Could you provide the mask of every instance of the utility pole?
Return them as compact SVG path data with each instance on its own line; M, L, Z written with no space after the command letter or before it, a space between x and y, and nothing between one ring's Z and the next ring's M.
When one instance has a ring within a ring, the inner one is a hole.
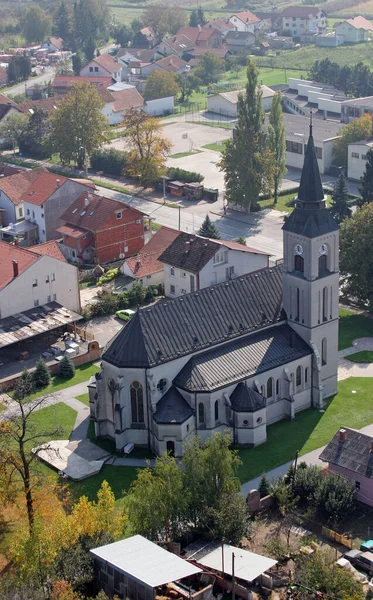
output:
M235 556L233 552L232 553L232 600L235 600Z

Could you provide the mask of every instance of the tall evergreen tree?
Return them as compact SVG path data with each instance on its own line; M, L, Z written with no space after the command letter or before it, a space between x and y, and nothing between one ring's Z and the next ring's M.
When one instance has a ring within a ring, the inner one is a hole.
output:
M206 24L206 21L205 16L203 10L201 6L200 5L197 11L197 14L198 24L202 25L202 26Z
M71 359L69 355L65 355L62 359L59 364L59 376L63 379L71 379L75 374L75 368L74 364Z
M207 214L204 221L203 222L201 227L198 232L199 235L206 238L215 239L220 239L220 235L218 230L216 226L211 220L208 214Z
M262 102L262 94L258 85L258 70L253 60L249 58L247 70L247 81L245 93L238 95L237 112L238 122L232 139L228 140L222 153L222 158L218 166L224 173L226 195L231 203L241 206L246 213L258 209L259 196L263 192L270 192L272 186L274 169L274 162L272 153L269 148L264 123L264 112Z
M338 223L342 222L344 219L349 217L351 213L350 209L348 205L348 192L345 175L342 171L334 185L333 190L331 195L332 201L330 208L331 213Z
M51 376L50 372L44 360L41 356L32 375L33 382L35 389L42 389L48 386L50 382Z
M278 192L283 176L286 172L286 137L285 126L281 102L281 93L277 92L273 98L269 119L268 138L269 147L273 154L274 158L274 175L273 179L274 197L274 204L276 204L278 199Z
M54 31L57 36L61 38L68 43L70 39L71 35L71 20L69 11L65 3L65 0L62 1L56 12L54 22Z
M364 204L373 202L373 150L369 149L366 155L367 160L364 173L361 179L361 187L359 188L360 198L358 201L359 206L363 206Z
M195 9L193 9L190 15L189 23L190 27L197 27L199 23L198 18L197 10Z

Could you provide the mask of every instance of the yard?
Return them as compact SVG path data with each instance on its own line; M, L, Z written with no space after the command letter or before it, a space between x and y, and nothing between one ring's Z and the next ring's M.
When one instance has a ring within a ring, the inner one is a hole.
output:
M361 314L358 314L348 309L341 308L339 312L340 321L339 326L339 350L341 350L352 346L353 340L363 337L373 337L373 319L368 318Z
M352 362L359 363L372 363L373 361L373 351L361 351L344 357Z

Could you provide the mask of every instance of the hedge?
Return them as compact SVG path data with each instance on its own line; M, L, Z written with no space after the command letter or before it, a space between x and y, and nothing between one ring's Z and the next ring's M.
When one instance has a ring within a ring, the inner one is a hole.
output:
M203 182L204 176L199 173L195 172L188 171L180 168L174 167L169 167L167 170L167 175L170 179L175 180L181 181L186 183L199 182Z
M98 171L102 171L106 174L121 176L125 165L127 152L111 148L108 149L104 149L98 150L91 155L90 159L90 163L93 170Z

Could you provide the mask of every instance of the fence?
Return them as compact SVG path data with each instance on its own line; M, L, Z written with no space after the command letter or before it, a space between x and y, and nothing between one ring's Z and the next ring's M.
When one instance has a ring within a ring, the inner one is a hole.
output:
M338 543L350 549L352 549L352 540L351 536L344 534L340 534L324 526L322 528L322 535L329 539Z

